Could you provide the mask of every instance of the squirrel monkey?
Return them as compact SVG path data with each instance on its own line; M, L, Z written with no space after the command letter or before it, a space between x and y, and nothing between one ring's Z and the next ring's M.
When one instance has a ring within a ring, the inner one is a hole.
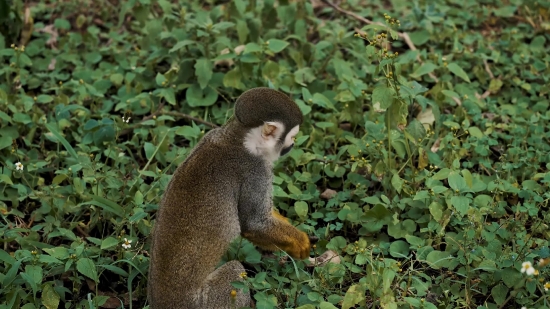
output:
M246 91L237 99L233 117L222 127L211 130L204 136L175 171L160 203L152 238L148 291L151 309L183 308L218 309L252 306L250 295L232 287L231 282L242 280L239 275L246 270L239 261L231 261L216 269L217 265L233 239L240 235L265 250L285 250L292 258L303 259L309 257L311 244L307 234L299 230L289 223L287 219L273 210L272 195L273 162L291 150L296 135L303 120L302 114L296 103L279 91L261 87Z

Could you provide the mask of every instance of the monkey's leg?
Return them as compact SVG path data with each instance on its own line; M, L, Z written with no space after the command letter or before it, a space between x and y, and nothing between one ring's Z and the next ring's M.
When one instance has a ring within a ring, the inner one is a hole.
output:
M288 222L288 219L273 210L272 215L263 226L263 228L253 229L242 232L242 236L249 240L256 245L268 250L275 251L280 249L286 252L294 258L304 259L310 256L310 241L307 234L299 230Z
M233 287L230 283L234 281L242 281L242 279L239 275L245 271L244 266L238 261L234 260L228 262L210 274L207 279L206 285L202 290L204 294L202 298L203 306L200 308L211 309L237 309L243 307L249 307L252 305L250 295L239 290ZM232 296L233 289L237 292L235 297Z

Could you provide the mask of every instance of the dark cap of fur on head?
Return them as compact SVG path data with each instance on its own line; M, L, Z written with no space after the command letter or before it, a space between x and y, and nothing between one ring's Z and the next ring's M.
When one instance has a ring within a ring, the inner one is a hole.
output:
M285 129L289 130L293 127L301 124L303 120L303 116L301 111L296 103L283 93L276 90L265 87L258 87L245 91L237 100L235 106L235 116L241 124L248 128L262 126L264 122L275 121L281 122L285 125Z

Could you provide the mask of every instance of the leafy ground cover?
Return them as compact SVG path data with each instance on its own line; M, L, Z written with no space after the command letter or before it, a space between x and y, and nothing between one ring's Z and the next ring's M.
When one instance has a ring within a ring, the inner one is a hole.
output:
M249 268L246 283L236 288L250 288L258 308L550 308L549 236L550 93L550 2L529 0L350 1L259 1L77 0L29 2L0 0L0 251L0 308L141 308L145 306L149 240L157 205L174 169L206 131L225 122L238 95L251 87L268 86L284 91L298 103L306 118L294 150L276 166L275 206L303 230L320 238L314 250L317 255L331 249L339 255L340 261L313 268L305 261L285 260L283 253L265 257L244 239L234 242L225 259L239 259Z

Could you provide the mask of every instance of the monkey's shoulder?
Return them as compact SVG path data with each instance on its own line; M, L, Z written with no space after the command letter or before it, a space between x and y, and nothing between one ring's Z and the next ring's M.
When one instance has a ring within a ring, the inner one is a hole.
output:
M254 170L263 170L265 167L265 162L259 157L248 152L241 141L230 140L221 129L215 129L208 132L199 142L190 153L178 169L184 171L188 174L193 174L198 173L227 178L240 177Z

